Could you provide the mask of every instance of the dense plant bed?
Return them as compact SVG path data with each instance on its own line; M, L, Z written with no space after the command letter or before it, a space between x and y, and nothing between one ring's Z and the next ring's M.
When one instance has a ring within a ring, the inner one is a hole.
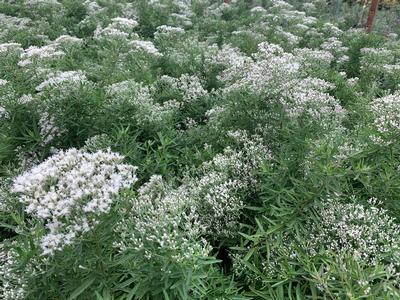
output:
M369 34L347 21L352 12L346 3L340 3L348 12L343 20L329 22L329 12L340 2L264 1L160 0L111 1L49 0L0 0L0 299L95 299L99 300L166 299L400 299L400 44L395 33Z

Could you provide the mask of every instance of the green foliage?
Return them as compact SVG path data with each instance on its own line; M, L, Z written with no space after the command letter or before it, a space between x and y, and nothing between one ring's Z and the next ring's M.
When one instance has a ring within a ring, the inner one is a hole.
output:
M395 34L381 35L385 15L379 11L376 34L368 34L357 28L360 6L343 1L232 1L228 4L212 0L96 1L60 0L0 1L0 266L0 299L87 299L108 300L149 299L226 299L237 300L260 299L400 299L400 219L400 115L400 44ZM47 165L59 153L66 153L72 148L89 157L121 154L126 165L76 161L70 156L64 164ZM124 185L121 172L127 166L137 178ZM62 225L66 232L59 241L57 229ZM387 15L392 17L397 7L393 6Z

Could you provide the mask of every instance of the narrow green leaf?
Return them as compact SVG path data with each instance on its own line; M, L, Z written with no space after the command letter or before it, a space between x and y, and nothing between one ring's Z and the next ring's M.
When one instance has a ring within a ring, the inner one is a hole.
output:
M72 293L68 299L69 300L71 300L75 299L89 287L95 280L95 278L88 278Z

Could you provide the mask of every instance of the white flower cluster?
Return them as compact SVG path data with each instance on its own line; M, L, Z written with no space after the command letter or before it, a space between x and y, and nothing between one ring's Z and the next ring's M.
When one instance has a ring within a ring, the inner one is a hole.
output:
M157 27L157 29L154 33L154 42L163 53L165 49L169 47L175 47L177 44L182 42L186 36L185 33L185 29L180 27L166 25L162 25Z
M184 74L179 78L175 78L165 75L160 78L160 82L168 85L174 91L181 95L183 102L189 103L193 103L197 100L203 97L208 95L208 91L203 88L201 81L197 76L193 75Z
M119 40L119 41L128 39L129 35L129 34L120 30L114 28L110 28L108 27L104 29L100 26L98 26L94 34L94 38L98 40Z
M164 182L160 176L152 176L149 182L141 187L138 196L131 199L132 208L127 209L116 230L121 240L115 244L122 251L139 251L148 259L158 259L157 253L161 251L170 253L173 259L179 262L196 259L209 253L210 249L207 243L199 241L201 236L206 235L211 238L220 237L230 237L237 234L238 223L243 203L238 193L240 189L247 191L256 188L257 184L254 173L262 162L271 158L269 150L262 144L262 140L256 137L249 137L245 131L229 133L231 137L244 146L241 150L235 150L228 148L223 153L216 156L212 161L205 163L194 171L194 176L187 176L182 185L176 188Z
M51 73L47 76L49 77L39 85L36 88L37 91L42 91L49 87L55 86L59 86L66 83L70 84L77 85L87 82L87 78L86 77L82 71L78 70L79 71L71 71L59 72Z
M288 45L293 46L297 46L301 39L300 37L290 32L284 30L281 26L277 26L276 28L275 26L275 34L279 35L281 39L282 43L283 42L285 41Z
M275 94L283 84L285 82L289 79L295 78L299 71L300 65L295 56L289 53L283 53L283 50L280 46L264 42L259 45L259 50L255 55L256 61L245 62L239 69L236 65L223 71L221 75L218 76L218 79L225 84L224 93L228 93L242 89L246 89L257 95L270 94Z
M26 94L22 95L19 99L18 97L18 102L22 104L27 104L33 101L34 99L32 95L30 94Z
M329 22L325 22L322 27L322 31L328 36L339 36L344 32L340 29L335 25Z
M41 246L44 254L50 254L66 245L71 244L78 235L88 231L96 224L98 216L109 212L113 199L121 189L127 188L136 182L137 178L135 174L136 168L122 163L123 157L118 154L107 151L99 151L95 153L88 153L73 148L67 151L61 151L25 173L15 178L12 191L19 194L19 200L26 205L26 212L45 223L50 232L41 238Z
M384 66L383 64L383 68L388 74L395 75L399 75L400 73L400 64L385 64Z
M388 264L392 264L398 268L400 265L400 227L396 222L394 218L390 217L385 209L379 208L380 204L376 199L373 198L368 201L368 207L357 203L343 203L337 200L328 200L319 211L320 217L320 221L316 224L311 225L311 241L316 249L322 246L329 250L341 255L352 255L354 259L363 261L373 266L379 263Z
M356 86L359 80L359 78L357 77L353 77L355 78L349 78L347 81L347 83L351 86Z
M95 152L99 150L107 150L112 144L111 138L106 134L100 134L92 137L85 141L85 144L83 148L86 151L91 152Z
M99 24L94 33L94 38L98 40L110 40L127 41L131 39L137 39L138 35L133 32L134 28L138 25L137 21L127 18L117 17L110 20L112 21L107 27L103 28Z
M186 27L192 26L192 23L191 18L194 14L192 8L192 3L191 1L183 0L185 1L179 0L173 0L172 2L177 9L176 10L176 11L171 13L169 17L171 25L182 26L188 26Z
M294 52L298 58L303 68L303 71L307 71L307 73L311 75L315 71L313 70L328 69L331 63L334 59L334 57L329 51L323 50L318 50L306 48L296 48Z
M151 41L135 40L134 40L129 43L134 49L138 49L141 50L150 55L152 55L156 57L160 57L164 55L163 54L159 52L157 48L155 46Z
M26 2L25 0L25 4L30 5L61 5L61 3L56 0L27 0Z
M6 54L12 52L16 53L20 53L23 52L23 49L21 45L22 44L16 43L10 42L12 43L1 43L0 46L0 55Z
M0 120L3 118L8 118L8 113L6 109L4 107L0 106Z
M89 15L94 14L99 11L105 10L95 1L87 0L86 0L82 3L86 6Z
M21 59L18 64L18 65L23 67L29 65L33 63L37 63L39 64L45 62L47 62L58 59L66 54L65 53L64 51L58 50L55 44L50 44L52 45L46 45L42 47L32 46L26 49L21 55Z
M44 146L48 144L52 141L57 137L61 137L62 131L56 124L55 119L54 117L49 115L47 112L43 112L39 120L40 134L40 135L42 139L42 145Z
M281 103L283 104L288 115L292 118L297 118L305 114L309 115L312 119L321 120L327 116L334 116L339 119L344 115L345 111L340 105L339 101L327 93L327 90L335 88L333 87L335 86L323 80L316 78L307 78L299 80L294 80L288 84L288 89L282 93Z
M198 258L207 256L211 249L206 243L198 242L200 236L204 229L198 221L198 215L193 206L193 202L188 196L186 187L175 189L165 183L161 176L155 175L150 178L149 182L143 185L139 190L139 195L131 200L132 207L124 213L126 214L119 223L116 229L120 241L115 244L121 251L136 251L146 259L154 261L161 258L156 254L162 252L165 260L169 256L174 261L180 262L197 260Z
M227 134L242 146L239 151L230 148L226 148L223 153L216 155L212 160L201 165L198 169L199 176L186 182L190 192L190 197L195 200L200 222L206 229L206 233L213 237L230 236L234 236L237 232L238 221L242 212L243 206L243 196L247 193L257 188L257 181L254 173L260 166L262 162L271 160L271 154L268 148L264 146L262 138L255 136L248 136L247 131L234 131Z
M253 7L250 11L250 12L255 13L265 13L266 11L266 9L261 6L257 6Z
M26 299L27 277L31 270L27 266L24 271L18 270L18 254L16 250L12 248L12 245L6 245L0 242L0 299L7 300L21 300Z
M321 48L326 51L328 51L336 58L339 63L341 63L345 62L349 60L349 56L346 55L349 49L349 48L345 46L344 47L342 42L336 37L331 37L327 39L322 43Z
M329 52L318 50L303 49L295 51L296 55L289 53L285 53L283 49L278 45L263 42L258 45L259 50L254 56L255 62L245 62L238 68L234 66L227 69L218 77L225 84L224 93L245 89L256 95L262 96L266 96L267 101L278 101L283 107L287 114L291 118L297 118L304 115L309 116L311 120L319 121L324 120L323 125L328 125L331 119L340 120L344 115L344 110L341 106L338 100L328 94L328 90L334 88L332 84L317 78L305 77L306 74L311 73L314 68L319 68L325 64L328 66L333 57Z
M6 15L7 14L0 13L0 25L2 29L2 34L6 34L8 29L9 30L18 29L22 30L27 29L32 21L30 18L19 17Z
M184 29L180 27L176 27L167 25L162 25L157 27L157 31L154 34L155 41L161 38L166 38L175 35L179 35L184 33L185 31Z
M117 17L110 20L112 21L110 26L113 28L115 28L123 31L126 32L132 31L134 28L138 26L138 22L135 20L121 17Z
M198 74L198 67L202 65L204 60L204 56L209 50L209 43L205 41L200 41L198 37L191 36L184 39L171 38L171 42L167 43L163 43L164 48L162 52L164 57L165 57L187 73L194 74Z
M251 58L242 53L239 49L225 43L220 50L217 45L211 45L206 53L205 64L207 67L234 68L240 69L244 65L248 64L252 62Z
M8 209L9 196L10 184L11 184L9 179L1 178L0 181L0 212L6 212Z
M338 146L338 153L333 156L333 160L335 164L339 165L350 157L354 156L361 152L365 148L365 144L350 144L352 143L346 141L342 144Z
M135 109L135 111L131 117L140 124L151 123L161 123L164 119L172 114L180 105L175 101L168 101L161 105L155 102L151 95L149 86L146 86L133 80L126 80L106 87L107 94L109 95L110 99L107 107L112 110L118 107L124 109L131 107Z
M360 67L362 72L373 73L369 76L380 76L374 74L379 73L385 71L383 65L389 65L393 63L395 57L396 57L392 51L388 49L382 48L363 48L360 50L362 55L360 59Z
M380 144L386 140L386 144L387 143L395 142L393 135L400 131L400 91L395 93L381 98L374 99L371 104L371 109L373 113L374 117L374 125L379 135L371 136L372 140Z
M71 46L78 45L82 44L83 40L79 38L73 36L67 35L62 35L58 37L58 38L54 40L52 44L54 44L58 46Z

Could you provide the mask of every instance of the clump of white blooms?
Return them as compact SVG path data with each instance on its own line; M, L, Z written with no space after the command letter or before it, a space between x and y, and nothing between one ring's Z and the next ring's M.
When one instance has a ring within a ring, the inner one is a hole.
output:
M98 25L94 33L94 38L98 40L111 40L126 41L132 39L137 39L138 35L133 32L134 28L138 25L137 21L128 18L116 17L111 20L112 21L108 26L104 28L100 25Z
M252 62L252 59L241 52L239 49L225 43L220 50L216 45L210 46L209 50L206 54L205 63L207 67L212 67L227 68L229 67L233 69L236 68L239 70L242 66Z
M5 118L9 117L8 116L8 113L6 109L5 108L0 106L0 119Z
M26 4L34 6L35 5L61 5L61 3L56 0L27 0L26 3Z
M142 186L139 190L139 195L131 200L132 208L125 212L124 217L118 225L117 232L122 240L115 245L122 251L138 251L148 259L157 259L155 251L162 251L170 254L172 259L180 262L188 260L195 260L199 257L206 256L210 250L209 245L198 239L205 234L212 238L219 237L233 236L237 233L243 202L238 192L249 189L253 190L257 188L257 181L254 173L263 161L271 159L271 155L267 147L262 144L262 140L255 136L251 137L243 131L229 133L231 137L244 146L240 151L228 148L222 153L214 157L212 161L205 163L194 171L194 176L187 176L182 185L176 188L164 182L160 176L152 176L149 182Z
M349 78L347 81L347 82L350 86L354 86L358 83L359 79L358 77L353 77L355 78Z
M67 71L63 72L49 73L48 78L39 85L36 88L37 91L42 91L47 88L49 87L56 86L60 86L61 84L70 83L76 85L87 82L87 78L86 77L82 71Z
M310 115L312 119L320 120L327 116L335 116L340 118L345 112L338 101L327 93L328 89L333 89L334 85L317 78L307 78L300 80L295 80L290 83L286 92L284 91L280 102L283 104L288 115L292 118L296 118L304 114Z
M2 34L6 34L8 30L13 30L17 29L22 30L27 30L33 21L29 18L21 17L11 16L1 13L0 14L0 25L2 29Z
M323 69L328 69L331 63L334 59L334 57L329 51L323 50L317 50L306 48L296 48L294 52L298 58L303 68L310 73L314 70Z
M180 104L175 101L169 101L165 102L161 105L155 102L151 95L150 87L132 80L126 80L106 87L106 91L110 98L109 102L107 103L107 107L112 110L116 108L127 109L125 108L131 107L135 110L131 117L140 124L153 123L161 123L166 118L176 111Z
M21 45L22 44L16 43L10 42L12 43L1 43L0 46L0 55L6 54L10 52L22 52L23 50L23 49Z
M121 17L117 17L110 20L112 21L110 25L113 28L115 28L123 31L126 32L132 31L134 28L138 26L138 22L135 20Z
M193 75L184 74L179 78L175 78L165 75L160 78L160 83L167 85L173 91L179 94L182 98L183 102L192 103L208 94L207 90L203 88L201 80L197 76Z
M69 46L78 45L82 44L83 40L79 38L73 36L67 35L62 35L55 39L53 43L54 44L64 46Z
M242 89L246 89L257 95L276 93L283 82L287 81L287 79L295 78L299 71L300 65L295 56L289 53L284 53L283 49L280 46L264 42L258 45L259 50L255 55L256 61L244 61L240 68L236 65L224 70L218 78L221 81L226 85L224 92L228 93Z
M154 34L155 41L156 40L158 40L166 38L170 38L171 36L180 35L186 32L185 31L184 29L180 27L176 27L167 25L162 25L157 27L157 31Z
M400 74L400 64L385 64L384 66L383 64L383 68L388 74L392 75L396 75Z
M266 11L266 9L261 6L257 6L253 7L250 11L253 13L265 13Z
M110 28L108 27L104 29L100 26L98 26L94 34L94 38L98 40L115 40L113 39L120 40L125 40L129 38L129 34L120 30L114 28Z
M360 59L360 67L362 72L371 72L373 76L377 72L381 72L384 70L383 67L384 66L392 63L395 56L391 50L383 48L363 48L360 50L362 55Z
M133 41L131 41L130 44L134 49L138 49L143 51L148 54L158 57L162 56L163 54L158 51L158 50L151 41L135 40Z
M338 61L339 62L344 62L349 60L349 58L346 54L349 48L345 46L343 46L343 44L338 38L334 37L331 37L327 39L322 43L321 48L326 51L329 51Z
M325 22L322 27L323 32L327 35L330 36L339 36L344 32L335 25L329 22Z
M112 144L112 142L110 138L107 134L100 134L92 137L85 141L85 144L83 148L86 151L91 152L95 152L99 150L107 150Z
M48 112L43 112L40 118L38 123L40 128L40 135L42 139L42 144L43 146L48 144L56 138L61 136L63 132L56 124L56 122L54 116L50 116Z
M278 45L263 42L258 45L258 51L254 56L255 62L245 62L238 68L234 66L227 69L217 78L225 83L224 93L228 93L239 90L246 90L258 96L264 96L270 101L278 101L283 107L289 118L298 118L304 115L308 116L311 120L322 121L321 124L328 126L332 119L339 121L344 115L344 110L341 106L338 100L328 94L327 91L335 86L321 79L304 76L308 73L322 61L329 64L333 57L330 53L325 51L304 49L296 52L296 56L290 53L285 53L282 47Z
M18 100L19 103L23 104L27 104L33 101L34 99L32 95L30 94L25 94L21 96Z
M263 139L256 135L250 137L246 131L238 130L240 131L227 132L229 136L242 146L239 151L228 147L222 153L217 155L210 161L205 163L199 167L197 171L200 174L195 179L188 180L187 183L191 199L196 199L196 204L197 209L200 214L199 219L200 223L206 228L206 232L214 237L219 236L234 236L237 232L238 221L242 212L244 205L242 197L247 192L257 189L257 182L254 172L260 167L261 163L271 159L271 154L268 148L263 143Z
M26 205L26 212L45 223L49 232L41 238L40 245L44 254L51 254L70 244L82 233L88 232L98 221L98 217L110 211L113 199L121 189L129 187L138 180L135 174L137 168L123 163L123 156L109 151L100 151L93 153L88 153L73 148L67 151L61 151L28 171L15 178L12 191L18 193L20 202Z
M286 41L289 45L294 46L295 46L300 42L301 38L298 36L290 32L285 31L281 26L277 26L275 29L275 34L279 35L281 37L282 41Z
M7 180L3 178L1 178L0 181L0 211L6 211L7 207L6 201L7 201L8 196L9 184L9 180Z
M341 255L351 255L355 259L374 265L381 263L398 267L400 266L400 226L396 223L395 219L389 216L387 210L380 208L380 202L373 198L368 201L368 206L363 205L355 202L343 203L337 200L330 200L324 203L319 211L320 221L316 224L311 225L314 229L311 234L311 239L315 248L324 247L329 250Z
M396 93L379 98L375 99L371 104L371 109L373 113L374 117L374 122L373 124L378 134L371 136L372 140L378 144L385 143L391 143L397 141L392 139L395 138L395 134L400 131L400 92L396 92Z
M149 261L156 261L163 258L158 256L157 253L163 253L166 260L169 256L171 260L178 262L196 261L199 257L203 257L207 256L211 249L206 242L197 242L204 229L198 221L198 214L195 209L193 201L188 197L186 187L174 189L162 180L161 176L155 175L150 178L149 182L143 185L139 190L139 195L131 200L131 208L123 214L125 215L118 224L116 232L120 241L114 244L123 252L135 251Z
M12 244L7 246L3 241L0 245L0 298L4 300L21 300L26 299L28 278L29 274L31 271L28 265L27 267L26 265L25 270L18 269L19 265L18 252L14 249Z
M41 64L39 63L47 62L58 59L66 54L62 51L57 49L55 45L46 45L42 47L32 46L26 49L21 55L21 59L18 64L18 65L23 66L27 66L34 63Z
M353 144L349 142L346 141L338 146L338 153L333 156L333 160L335 164L339 165L345 161L349 158L358 154L364 150L362 149L365 149L366 144Z

